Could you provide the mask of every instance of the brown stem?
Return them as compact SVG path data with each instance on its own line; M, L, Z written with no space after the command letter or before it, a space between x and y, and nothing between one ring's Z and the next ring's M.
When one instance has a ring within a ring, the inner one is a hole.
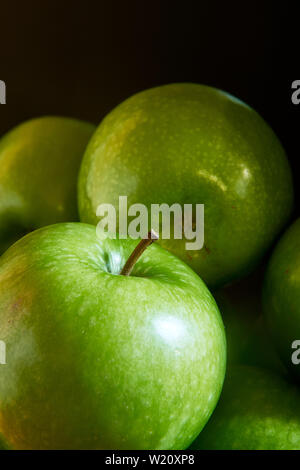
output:
M149 246L159 238L157 234L154 230L152 230L148 233L147 238L141 240L135 248L133 252L131 254L124 266L120 274L125 276L129 276L131 273L137 261L146 249Z

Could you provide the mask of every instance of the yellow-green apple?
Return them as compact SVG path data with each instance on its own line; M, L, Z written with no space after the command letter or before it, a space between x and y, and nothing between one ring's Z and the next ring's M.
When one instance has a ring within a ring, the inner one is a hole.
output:
M11 244L26 233L42 226L58 222L78 220L77 207L77 195L76 191L78 171L85 148L94 130L94 126L88 123L68 118L56 117L44 117L31 120L16 127L1 138L0 143L0 254L6 250Z
M209 286L216 287L243 276L255 267L288 221L293 202L293 190L291 172L285 152L274 132L252 108L234 97L220 90L198 84L180 83L167 85L144 91L128 99L118 106L104 118L87 147L80 171L79 186L79 209L81 221L93 224L98 223L97 209L100 204L112 204L119 213L119 196L127 196L128 207L136 203L146 205L150 214L151 204L166 204L170 207L174 204L204 204L204 245L202 249L186 249L186 239L161 239L160 243L191 266ZM197 220L194 213L193 223L197 231Z

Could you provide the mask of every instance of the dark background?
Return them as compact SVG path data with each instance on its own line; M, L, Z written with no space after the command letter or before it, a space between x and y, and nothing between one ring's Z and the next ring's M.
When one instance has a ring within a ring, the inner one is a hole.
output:
M291 103L291 82L300 78L298 40L300 25L300 17L292 2L269 2L257 1L236 3L204 1L191 2L130 0L89 2L47 1L29 0L25 2L18 1L2 2L0 9L0 78L7 84L7 105L0 107L0 135L19 122L32 117L48 114L66 115L89 120L98 123L105 114L121 101L136 92L149 87L176 81L190 81L216 86L237 96L258 110L277 133L286 149L295 174L299 151L298 137L300 118L300 107Z

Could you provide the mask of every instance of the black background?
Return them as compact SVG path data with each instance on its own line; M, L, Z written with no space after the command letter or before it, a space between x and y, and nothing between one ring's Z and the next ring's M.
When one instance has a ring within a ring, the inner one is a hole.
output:
M89 120L98 123L106 113L121 101L137 91L161 84L180 81L190 81L216 86L237 96L255 108L269 123L277 133L287 151L295 178L300 144L298 140L300 117L300 107L291 103L291 82L300 77L298 41L300 25L300 17L292 2L247 1L238 3L207 1L190 2L130 0L126 1L53 1L29 0L1 2L0 11L0 78L7 84L7 105L0 107L0 135L16 124L26 119L47 114L65 115Z

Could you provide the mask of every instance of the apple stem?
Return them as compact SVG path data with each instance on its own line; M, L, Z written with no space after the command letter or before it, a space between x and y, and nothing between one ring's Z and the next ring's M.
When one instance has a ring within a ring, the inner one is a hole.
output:
M129 276L131 273L137 261L143 253L147 248L149 246L159 238L157 234L154 230L150 230L152 231L148 232L147 237L141 240L135 248L133 252L131 254L124 266L120 274L125 276Z

